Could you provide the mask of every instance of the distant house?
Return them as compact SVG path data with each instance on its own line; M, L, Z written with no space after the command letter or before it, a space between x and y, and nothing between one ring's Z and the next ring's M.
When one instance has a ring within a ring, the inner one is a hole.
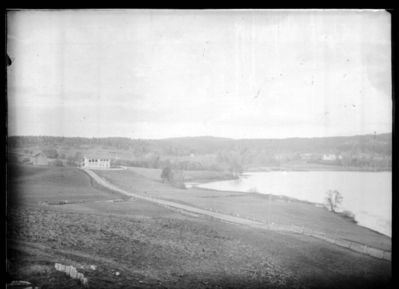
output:
M84 157L81 162L80 165L82 168L110 168L111 164L111 163L110 159L100 158L92 158Z
M339 159L340 161L343 158L342 155L329 154L325 154L322 156L322 160L327 161L335 161Z
M31 160L32 164L37 166L42 165L48 165L49 163L47 156L42 152L41 152L34 154L31 158Z

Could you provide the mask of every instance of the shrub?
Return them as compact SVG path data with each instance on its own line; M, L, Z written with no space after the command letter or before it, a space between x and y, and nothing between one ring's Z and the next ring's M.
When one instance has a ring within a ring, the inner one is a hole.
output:
M341 215L341 216L346 219L354 223L358 223L357 222L355 218L355 215L351 212L347 210L345 210L339 214Z
M171 183L172 181L173 183L174 175L173 177L173 172L170 166L166 166L162 171L161 176L161 180L162 178L163 182L167 181Z
M58 153L56 149L44 149L43 152L48 158L56 158L58 157Z

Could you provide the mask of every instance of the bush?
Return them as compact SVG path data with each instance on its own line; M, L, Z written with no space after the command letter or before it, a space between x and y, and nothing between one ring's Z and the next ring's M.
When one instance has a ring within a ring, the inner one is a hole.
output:
M341 216L346 219L354 223L358 223L357 222L355 218L355 216L352 212L345 210L339 214L341 215Z
M53 158L53 159L58 157L58 154L57 150L53 149L44 149L43 152L48 158Z
M62 161L58 159L56 159L53 163L53 165L59 167L63 167L64 165Z
M162 178L163 182L167 181L171 183L172 181L173 183L174 175L173 177L173 172L170 166L166 166L162 171L161 176L161 180Z

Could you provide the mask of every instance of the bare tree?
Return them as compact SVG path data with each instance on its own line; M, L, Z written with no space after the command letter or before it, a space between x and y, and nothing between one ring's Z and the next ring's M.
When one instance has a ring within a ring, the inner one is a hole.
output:
M342 203L343 199L342 195L336 190L328 190L326 194L326 202L329 209L333 212L335 212L337 207Z

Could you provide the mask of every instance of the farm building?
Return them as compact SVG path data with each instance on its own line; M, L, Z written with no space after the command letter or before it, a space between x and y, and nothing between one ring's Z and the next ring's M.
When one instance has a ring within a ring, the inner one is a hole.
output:
M110 159L100 158L92 158L84 157L82 161L81 162L80 166L84 168L110 168L111 164L111 163Z
M47 165L49 164L47 156L42 152L41 152L34 154L31 159L33 165Z

